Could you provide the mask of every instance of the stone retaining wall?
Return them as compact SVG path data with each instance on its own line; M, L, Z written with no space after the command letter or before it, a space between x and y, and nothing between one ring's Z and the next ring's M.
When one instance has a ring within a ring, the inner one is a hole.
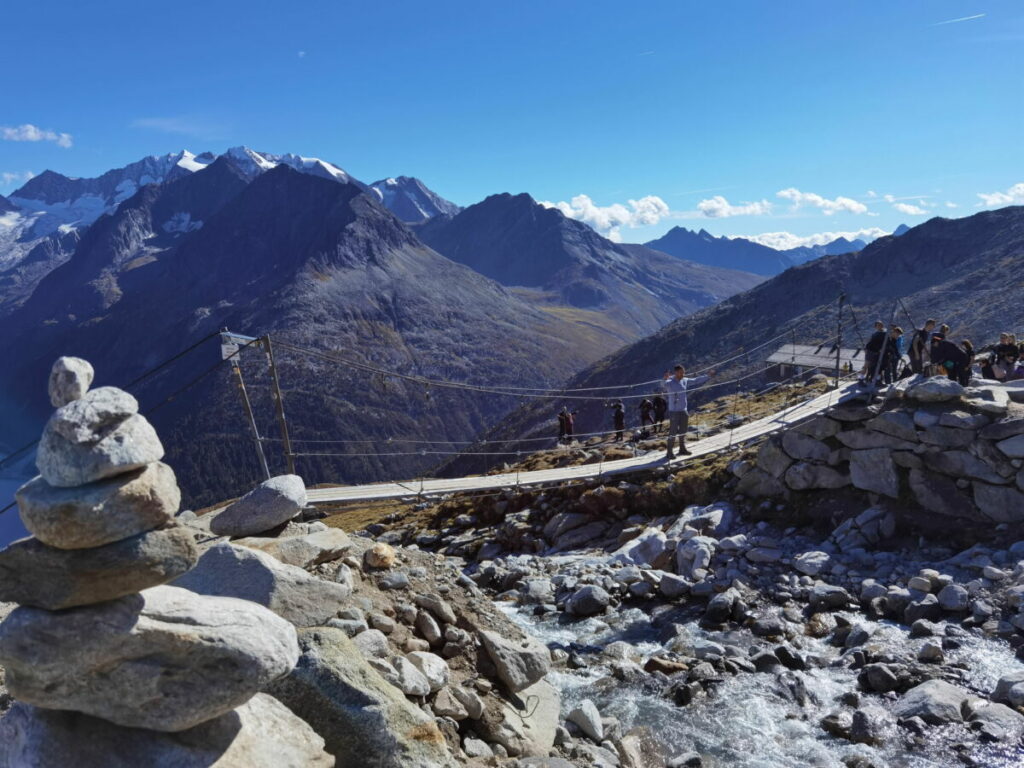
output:
M892 500L886 505L898 513L936 513L928 519L938 528L959 524L1002 526L999 530L1024 528L1024 407L1024 389L986 382L984 386L965 388L946 378L913 377L890 387L879 404L849 404L773 436L760 447L755 463L744 462L734 470L740 478L736 491L751 498L782 497L793 499L801 494L851 488L867 493L871 504Z

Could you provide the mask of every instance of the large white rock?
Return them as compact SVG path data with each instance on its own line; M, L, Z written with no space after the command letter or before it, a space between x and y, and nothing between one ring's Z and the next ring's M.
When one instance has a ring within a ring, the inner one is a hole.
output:
M580 704L569 713L567 719L576 725L590 738L599 745L604 737L604 730L599 711L591 699L583 699Z
M20 516L27 530L46 545L61 549L83 549L103 546L164 525L174 517L180 505L180 493L173 470L164 463L155 462L143 468L109 479L73 488L54 487L38 476L22 486L16 493Z
M81 398L86 394L94 378L94 369L88 361L75 357L64 356L57 359L51 369L48 384L48 392L51 404L55 408L60 408L68 403Z
M235 710L179 733L170 733L119 726L101 719L74 712L40 709L19 701L0 722L0 768L56 768L66 766L77 768L224 768L332 768L335 759L324 751L324 741L313 729L274 698L265 694L258 694Z
M503 636L496 632L481 629L480 636L485 649L497 668L499 677L513 693L528 687L545 676L550 668L550 652L547 647L532 639L514 640Z
M323 624L347 604L351 591L346 585L322 580L297 567L284 564L264 552L234 545L220 540L204 552L193 569L175 581L174 585L200 594L239 598L261 604L297 626L311 626Z
M214 534L233 537L250 536L269 530L294 518L307 503L306 489L302 478L296 475L281 475L265 481L237 501L218 513L211 522L210 529Z
M0 626L0 663L6 670L6 685L15 698L42 708L74 710L129 727L166 731L181 731L228 712L247 701L271 681L289 672L299 656L294 627L260 606L239 600L200 597L185 590L163 586L105 603L53 613L25 606L14 610Z
M407 658L426 678L432 692L439 690L448 684L450 680L450 669L444 659L432 653L423 651L415 651L407 654Z
M69 487L83 485L138 469L163 457L164 451L156 432L146 419L137 413L125 414L130 405L120 395L110 395L111 387L89 391L84 398L72 402L56 411L44 429L37 451L36 463L43 478L52 486Z

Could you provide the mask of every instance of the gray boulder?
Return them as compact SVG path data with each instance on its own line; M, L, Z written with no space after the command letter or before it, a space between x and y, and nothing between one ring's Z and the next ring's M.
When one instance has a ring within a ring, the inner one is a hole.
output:
M144 417L134 413L112 427L89 433L84 440L71 440L61 432L52 417L45 428L37 450L36 463L43 478L52 486L69 487L83 485L141 468L152 462L160 461L164 454L163 447L154 429ZM85 398L72 402L57 411L54 416L85 402ZM106 388L88 392L87 397Z
M310 727L274 698L265 694L257 694L237 709L176 734L121 726L76 712L40 709L19 701L0 722L0 768L55 768L60 765L84 768L210 768L331 768L335 760L323 750L324 742Z
M499 708L497 712L488 711L481 720L474 723L474 727L489 743L501 745L511 756L533 756L545 760L554 743L560 719L561 697L556 688L542 680L519 692Z
M920 379L909 386L905 393L906 397L923 402L941 402L962 398L966 390L958 383L944 376L935 376Z
M1018 741L1024 732L1024 715L1003 704L993 703L981 707L974 711L968 719L969 726L980 733L988 740L997 741Z
M285 564L303 568L340 559L352 546L352 542L344 531L338 528L329 529L300 535L271 538L251 537L234 540L234 544L260 550L274 557Z
M648 527L638 536L627 542L619 549L610 555L609 562L619 562L629 565L649 565L654 563L666 549L666 535L660 528Z
M100 387L85 394L80 398L58 408L49 419L47 427L58 435L75 444L95 442L129 418L138 413L138 402L131 394L114 387Z
M55 487L39 476L22 486L16 494L21 519L29 532L46 545L62 549L81 549L98 547L128 538L163 525L173 518L180 506L180 493L173 471L165 463L155 462L142 468L108 479L72 488Z
M1011 458L1024 458L1024 434L1002 440L997 443L997 447L1002 453Z
M799 462L792 465L785 474L785 481L788 487L793 490L828 489L836 489L850 485L850 476L827 466L803 462Z
M325 581L315 577L300 568L284 564L264 552L241 547L225 541L219 541L204 552L193 569L176 580L174 585L200 594L239 598L261 604L297 626L311 626L323 624L345 606L352 590L343 584Z
M577 590L566 602L566 610L573 615L582 616L590 616L603 612L608 606L611 600L610 595L601 587L594 585L587 585Z
M894 498L899 496L899 479L891 452L884 448L869 449L852 451L850 459L850 477L852 485L858 488Z
M992 701L1017 706L1024 705L1024 670L1019 670L1006 674L1000 678L991 697Z
M782 446L785 452L794 459L798 460L825 463L828 459L831 451L824 443L806 434L790 430L783 435Z
M31 537L16 541L0 552L0 600L54 611L111 600L169 582L188 571L197 562L198 554L192 533L185 526L171 525L94 549L62 550L49 547Z
M48 384L48 392L51 404L55 408L59 408L75 400L82 398L87 392L94 378L94 369L88 361L76 357L62 356L56 360L51 369Z
M550 653L547 647L529 638L517 642L495 632L480 630L480 636L485 649L497 668L499 677L512 693L523 690L544 677L550 668Z
M830 566L831 558L828 553L820 551L808 551L795 556L793 560L793 565L795 569L804 574L811 576L816 576Z
M974 500L979 510L993 521L999 522L1018 523L1024 521L1024 493L1012 487L990 485L976 480L973 484Z
M237 501L218 513L210 524L210 530L216 535L237 537L250 536L266 531L294 518L307 503L306 489L302 478L296 475L281 475L265 481Z
M583 733L599 745L604 738L604 729L599 712L591 699L585 699L569 713L567 720L578 726Z
M299 655L294 627L256 604L221 598L200 598L185 590L163 586L108 602L54 613L34 608L19 607L0 626L0 663L6 670L6 685L15 698L38 707L78 711L128 727L180 732L226 713L247 701L269 682L289 672Z
M439 690L450 683L450 670L445 660L435 654L425 651L414 651L407 654L407 658L425 677L432 692Z
M926 723L933 725L963 721L962 707L971 695L967 691L941 680L930 680L916 686L905 693L893 708L893 713L900 719L919 717Z
M292 673L272 684L268 691L312 726L325 739L327 751L337 758L337 768L454 768L456 764L433 718L409 702L399 690L385 681L362 656L343 631L328 628L299 630L300 658Z

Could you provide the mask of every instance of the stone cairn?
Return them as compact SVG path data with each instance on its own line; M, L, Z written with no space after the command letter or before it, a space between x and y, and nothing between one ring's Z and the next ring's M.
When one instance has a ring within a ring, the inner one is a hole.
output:
M0 626L0 665L6 669L6 684L16 703L0 722L0 768L48 768L75 764L79 768L152 765L197 766L329 766L335 761L323 751L323 739L279 702L259 690L291 671L300 655L294 626L258 604L233 598L203 596L166 584L193 568L199 555L190 529L174 521L181 497L172 469L160 461L164 450L154 429L138 411L138 403L130 394L110 386L90 390L92 365L78 358L59 358L50 374L49 395L56 410L46 425L36 455L40 474L16 493L21 518L32 535L0 551L0 600L20 604Z

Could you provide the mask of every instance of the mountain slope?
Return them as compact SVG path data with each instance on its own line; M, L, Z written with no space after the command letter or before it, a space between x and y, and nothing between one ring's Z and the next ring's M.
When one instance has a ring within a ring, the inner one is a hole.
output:
M409 223L417 223L441 215L453 216L460 212L460 207L441 197L431 190L420 180L412 177L400 176L396 178L388 178L374 182L370 186L384 206L402 220Z
M843 312L845 346L861 347L874 319L893 320L908 330L931 316L950 325L953 339L969 338L979 344L993 341L1001 330L1009 330L1021 319L1018 296L1024 287L1024 207L1016 206L957 219L935 218L900 235L880 238L858 253L828 256L791 269L713 307L675 321L654 334L621 349L582 371L566 386L591 388L654 379L677 361L694 370L740 354L739 359L719 368L718 382L764 369L766 357L778 347L775 343L746 356L741 354L783 333L799 342L814 343L836 334L838 295L845 292L847 304ZM526 435L539 428L549 433L550 405L536 404L511 415L494 436ZM580 402L583 425L604 425L605 420L597 407ZM744 381L746 389L765 385L764 379L756 375ZM708 390L712 398L729 390Z
M0 340L0 355L21 361L17 370L0 371L0 392L38 422L46 415L45 374L57 354L79 354L95 363L99 384L127 381L221 326L252 335L273 332L292 438L364 441L341 445L297 444L303 452L343 452L344 458L302 456L298 468L309 483L412 476L438 462L433 453L370 457L385 436L427 440L468 440L515 405L515 398L445 390L434 392L398 379L382 380L351 367L292 352L285 343L337 354L403 373L506 386L545 386L560 381L583 363L570 326L525 304L502 287L427 248L404 225L357 186L296 172L283 163L246 185L227 158L185 179L144 189L88 231L71 259L46 277L37 292L4 322L13 332ZM172 463L183 475L192 504L239 492L256 480L257 465L228 367L222 367L154 413ZM209 344L166 369L138 393L145 409L216 361L216 347ZM277 434L263 355L251 349L243 354L243 365L263 435ZM221 197L199 202L194 189L206 174L220 174ZM186 231L166 231L167 215L184 211L203 225ZM283 469L277 443L267 444L275 472Z
M17 211L17 207L6 198L0 194L0 214L8 213Z
M529 195L498 194L465 209L455 216L437 216L416 229L422 240L442 254L506 285L518 287L540 304L574 310L580 321L605 330L609 347L634 339L677 317L713 303L760 280L754 275L720 270L677 259L644 246L616 244L598 235L587 224L565 217L560 211L537 204Z

